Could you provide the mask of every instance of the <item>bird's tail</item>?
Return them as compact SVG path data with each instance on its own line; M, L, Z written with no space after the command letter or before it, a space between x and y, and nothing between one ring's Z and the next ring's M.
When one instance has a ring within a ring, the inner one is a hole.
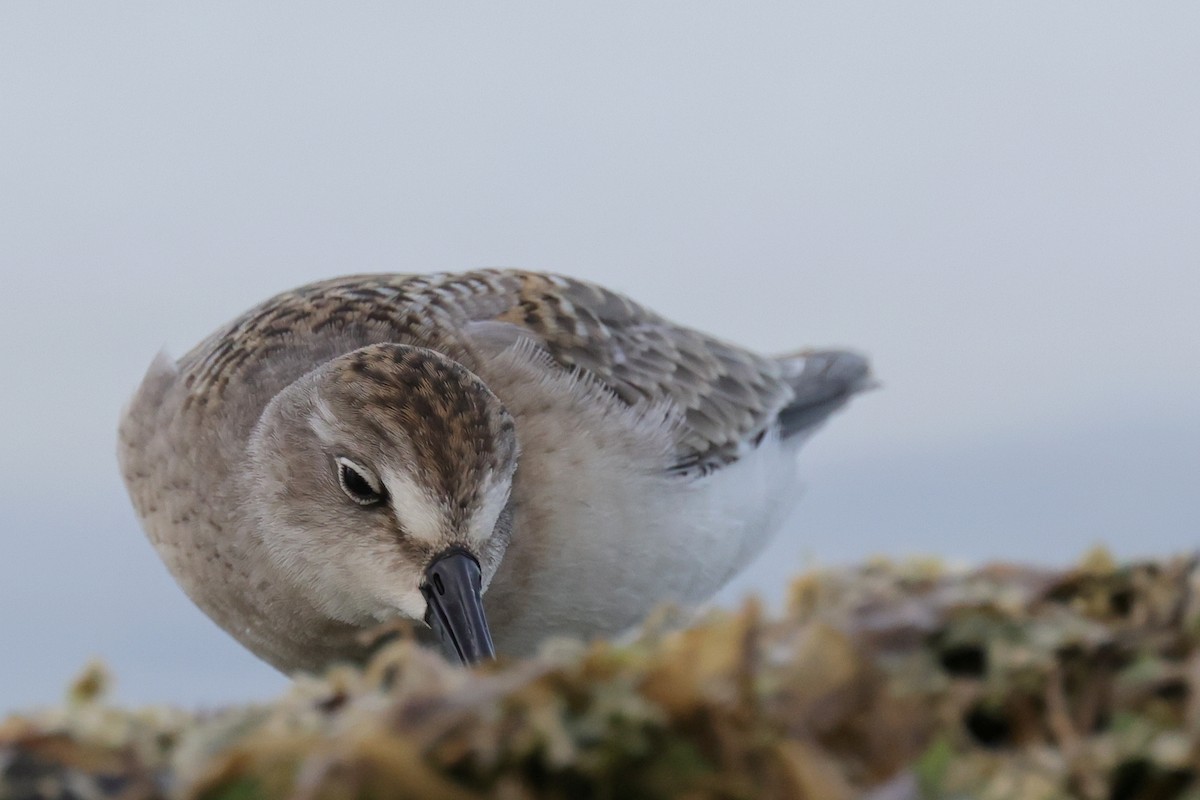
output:
M781 356L777 359L783 367L786 378L794 392L794 399L780 412L781 436L785 439L800 434L810 432L841 407L855 394L879 386L872 377L868 360L862 355L848 351L829 350L825 351L807 351Z

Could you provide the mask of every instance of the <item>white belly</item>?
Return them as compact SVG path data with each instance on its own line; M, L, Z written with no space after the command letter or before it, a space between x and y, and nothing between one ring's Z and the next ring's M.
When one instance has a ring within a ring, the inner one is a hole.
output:
M658 417L641 419L610 399L590 397L576 385L554 396L563 403L547 405L546 384L538 386L539 412L517 416L522 453L514 488L515 508L512 542L484 598L497 647L502 653L519 654L533 650L542 639L557 634L587 638L617 634L642 620L657 605L668 602L689 606L707 599L760 552L790 510L797 493L795 446L768 435L761 445L731 465L702 478L688 479L663 474L671 434Z

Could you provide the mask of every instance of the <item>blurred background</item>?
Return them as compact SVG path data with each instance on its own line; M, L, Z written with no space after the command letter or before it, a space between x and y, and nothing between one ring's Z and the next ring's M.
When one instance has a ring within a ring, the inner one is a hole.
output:
M35 1L0 4L0 528L0 711L53 702L87 658L101 657L116 670L119 700L206 706L274 695L286 682L206 620L176 587L139 530L115 467L117 414L160 347L179 356L218 325L275 292L337 273L511 266L558 271L612 285L676 320L765 351L835 344L869 352L884 386L832 421L802 453L805 495L783 535L721 598L729 603L750 590L778 599L790 575L807 566L933 553L960 562L1006 559L1065 565L1099 542L1123 557L1194 550L1200 530L1200 80L1200 6L1064 2L770 5L661 3L451 5L364 3L49 4Z

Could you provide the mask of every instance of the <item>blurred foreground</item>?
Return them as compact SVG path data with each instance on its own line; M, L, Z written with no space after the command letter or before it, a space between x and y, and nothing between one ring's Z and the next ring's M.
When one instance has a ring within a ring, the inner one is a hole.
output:
M340 667L321 679L303 679L275 703L199 714L169 709L120 710L106 704L104 670L92 667L74 684L63 707L0 722L0 798L154 798L172 796L229 800L259 797L344 798L418 797L439 800L478 798L875 798L1200 798L1200 561L1192 558L1117 566L1101 551L1066 573L1003 565L952 573L935 563L873 564L860 569L812 574L795 581L785 616L768 620L754 604L737 613L714 613L686 630L671 630L665 615L631 645L552 643L538 659L464 671L404 640L387 646L363 669Z

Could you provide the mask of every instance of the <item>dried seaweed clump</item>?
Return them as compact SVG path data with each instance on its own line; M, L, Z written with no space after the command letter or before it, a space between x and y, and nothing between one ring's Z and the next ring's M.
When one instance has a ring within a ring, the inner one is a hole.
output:
M126 712L105 704L101 671L87 671L62 709L0 723L0 798L181 797L226 800L261 797L366 798L734 798L1009 798L1200 799L1200 571L1194 558L1117 567L1098 553L1066 574L1005 566L955 573L934 564L874 564L860 570L814 574L796 581L786 615L767 619L753 602L736 613L714 613L687 630L652 629L632 644L554 645L537 658L462 671L407 640L388 645L364 668L341 667L320 678L303 679L274 704L198 715L162 710Z

